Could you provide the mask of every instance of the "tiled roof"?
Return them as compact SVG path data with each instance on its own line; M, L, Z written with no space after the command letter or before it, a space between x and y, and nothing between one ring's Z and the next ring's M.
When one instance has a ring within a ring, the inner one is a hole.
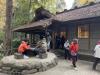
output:
M46 26L47 24L47 26L50 25L50 20L52 19L45 19L47 20L43 20L37 21L33 23L25 25L23 25L19 27L12 30L13 31L18 31L16 32L20 31L19 32L21 31L22 32L30 30L30 31L38 28L42 28Z
M66 21L72 21L76 20L85 19L96 17L99 17L100 15L100 3L97 4L95 4L90 6L86 6L81 8L70 10L66 12L59 14L49 19L43 20L42 20L29 24L23 26L13 29L13 31L21 31L19 32L27 30L32 30L37 27L39 28L40 26L44 27L45 23L47 26L50 25L50 21L51 23L53 18L53 20L62 21L63 22L64 21L68 22Z
M56 15L55 19L60 21L64 21L75 20L88 18L100 16L100 3L96 4L93 5L80 8L68 11L69 12L66 12Z

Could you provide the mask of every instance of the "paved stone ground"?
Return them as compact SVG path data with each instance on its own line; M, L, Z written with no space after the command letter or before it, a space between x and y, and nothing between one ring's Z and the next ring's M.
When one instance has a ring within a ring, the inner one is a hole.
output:
M71 65L71 61L59 60L59 63L57 67L56 65L56 67L51 69L44 72L34 73L36 74L29 74L32 75L90 75L88 74L93 75L100 75L100 65L97 66L97 71L93 71L92 68L92 66L93 62L83 61L84 60L79 60L77 64L78 68L78 71L75 71Z
M93 71L92 68L92 66L93 62L83 61L84 60L79 60L77 64L78 68L78 71L76 71L72 68L71 63L71 61L66 61L62 59L61 60L60 58L59 63L56 67L46 71L33 74L28 74L31 75L100 75L100 63L97 67L97 71ZM0 75L7 75L5 74L4 74L0 73Z
M6 74L0 73L0 75L8 75Z

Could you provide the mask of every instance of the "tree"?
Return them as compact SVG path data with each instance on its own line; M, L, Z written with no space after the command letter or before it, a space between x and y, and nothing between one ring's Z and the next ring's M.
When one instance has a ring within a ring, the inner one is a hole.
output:
M19 27L17 26L23 25L29 22L30 20L30 16L31 4L31 0L15 0L16 5L14 5L14 9L12 10L14 10L13 14L14 12L12 23L13 27Z
M12 13L12 5L13 1L11 0L6 0L6 19L5 32L5 36L4 45L5 49L8 49L6 50L11 49L11 27Z
M57 6L56 7L58 12L60 12L64 11L65 7L66 7L66 5L64 1L65 0L58 0L57 2Z
M75 0L75 6L80 7L88 5L91 3L95 3L96 0Z
M23 25L32 21L35 16L35 10L40 7L42 6L46 9L50 11L52 13L56 13L56 0L15 0L17 5L14 6L14 10L13 23L13 27L17 27L21 25Z
M5 8L6 10L5 4L6 0L0 0L0 28L3 29L3 27L5 24Z

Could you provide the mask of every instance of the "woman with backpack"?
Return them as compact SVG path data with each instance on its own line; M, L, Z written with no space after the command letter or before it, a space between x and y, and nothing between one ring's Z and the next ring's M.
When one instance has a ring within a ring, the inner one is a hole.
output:
M78 53L79 48L78 39L73 39L72 43L71 44L69 49L70 49L72 60L72 64L75 70L77 70L77 66L76 65Z

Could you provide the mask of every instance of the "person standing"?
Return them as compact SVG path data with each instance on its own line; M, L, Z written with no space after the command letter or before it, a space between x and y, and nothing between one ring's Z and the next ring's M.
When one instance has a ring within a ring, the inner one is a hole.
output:
M78 53L79 47L78 40L77 39L73 39L73 40L71 44L69 49L70 49L72 60L72 64L75 70L77 70L77 66L76 65Z
M66 41L64 36L62 36L61 39L61 48L64 49L64 46L63 46L65 42Z
M97 70L96 69L97 64L100 62L100 41L98 41L98 42L94 49L95 53L94 54L95 60L93 66L93 70Z
M66 59L70 60L71 56L70 54L69 47L70 45L68 40L66 40L64 44L65 56L64 54L65 58Z
M60 35L57 35L56 38L56 49L57 49L61 48L61 39Z

